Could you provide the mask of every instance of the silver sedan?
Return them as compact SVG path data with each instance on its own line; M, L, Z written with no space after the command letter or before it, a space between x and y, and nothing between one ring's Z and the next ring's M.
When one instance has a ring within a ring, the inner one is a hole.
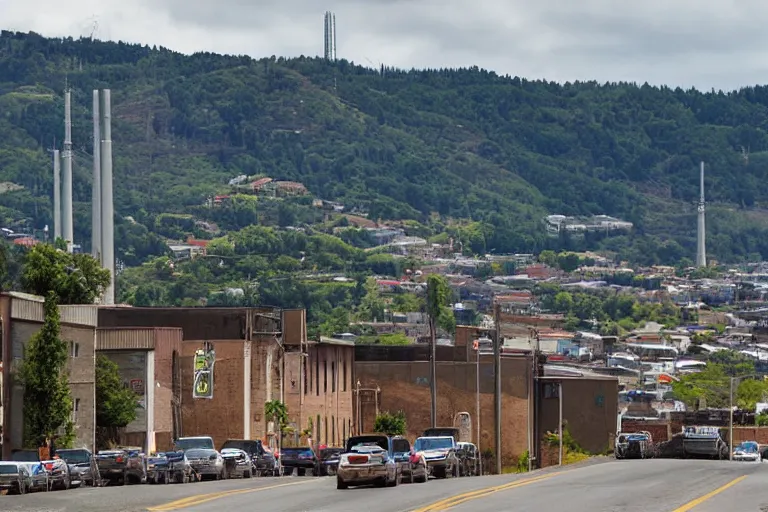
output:
M185 452L189 464L200 477L213 477L218 480L225 479L226 475L224 460L220 453L213 449L190 449Z

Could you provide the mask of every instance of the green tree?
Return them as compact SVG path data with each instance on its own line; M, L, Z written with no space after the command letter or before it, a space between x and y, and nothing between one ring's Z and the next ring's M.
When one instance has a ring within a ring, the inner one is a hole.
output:
M342 307L335 307L326 318L319 328L320 333L325 336L331 336L335 334L340 334L349 331L349 313L347 309Z
M103 292L109 283L110 277L109 270L101 268L98 262L91 256L87 254L70 254L55 248L48 244L36 244L24 257L21 281L22 286L26 292L47 297L51 291L56 294L58 304L92 304Z
M375 279L369 277L364 283L365 294L362 299L358 310L358 314L361 320L366 321L383 321L385 310L385 304L378 290L378 286Z
M59 443L61 447L70 446L74 436L74 427L71 420L72 402L67 373L68 345L60 336L59 313L56 293L50 292L44 301L44 320L41 330L31 337L24 347L24 354L19 373L20 380L24 387L24 428L23 433L24 445L28 448L38 448L40 440L46 436L51 437L60 429L64 428L65 434Z
M282 439L282 434L288 423L288 413L287 406L281 401L277 399L272 400L267 402L266 401L264 411L265 417L270 418L274 423L274 427L278 435L278 439Z
M128 387L123 385L122 379L120 378L118 365L105 356L100 354L96 356L95 377L97 441L97 446L108 446L110 442L116 442L118 429L126 426L136 419L137 400L138 396Z
M389 412L382 412L377 415L374 422L374 431L378 433L383 433L392 436L406 434L407 426L406 417L404 412L401 410L393 414Z

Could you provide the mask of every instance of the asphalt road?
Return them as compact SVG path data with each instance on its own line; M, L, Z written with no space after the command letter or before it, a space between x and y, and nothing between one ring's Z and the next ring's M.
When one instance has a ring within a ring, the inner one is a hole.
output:
M149 485L75 490L0 497L0 511L71 512L124 512L184 510L194 512L219 512L223 510L273 510L283 512L432 512L450 509L457 512L537 511L566 510L570 512L712 512L726 510L737 512L768 512L768 494L763 490L768 476L768 464L732 463L725 461L666 460L615 461L605 458L574 466L549 469L528 474L433 480L425 484L404 484L395 488L353 488L342 491L336 489L334 478L291 477L207 482L193 484Z

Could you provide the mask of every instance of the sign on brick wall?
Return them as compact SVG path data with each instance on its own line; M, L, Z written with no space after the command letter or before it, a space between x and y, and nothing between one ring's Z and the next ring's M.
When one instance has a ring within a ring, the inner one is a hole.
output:
M193 398L213 398L213 375L215 359L215 352L211 344L206 342L203 349L199 349L195 352L194 365Z

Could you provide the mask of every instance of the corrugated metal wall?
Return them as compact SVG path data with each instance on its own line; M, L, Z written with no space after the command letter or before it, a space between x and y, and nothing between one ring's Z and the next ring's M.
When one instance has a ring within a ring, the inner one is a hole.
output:
M59 307L61 323L76 325L80 325L92 327L97 327L98 306L94 305L63 305Z
M97 351L114 350L154 350L155 346L155 329L151 328L127 328L123 329L98 329L97 334Z

